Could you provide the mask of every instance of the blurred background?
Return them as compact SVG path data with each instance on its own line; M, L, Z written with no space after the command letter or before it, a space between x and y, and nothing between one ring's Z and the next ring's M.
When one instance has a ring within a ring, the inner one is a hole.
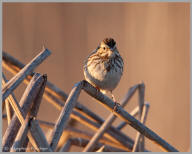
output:
M48 75L48 80L67 93L71 91L73 85L83 79L83 63L88 54L98 46L100 42L106 37L112 37L116 40L118 49L124 60L124 74L118 86L114 91L115 98L119 101L124 97L130 87L142 81L145 83L145 100L150 103L150 107L146 125L168 142L174 146L180 151L188 151L190 144L190 59L190 3L3 3L3 50L16 58L25 64L38 54L44 45L53 53L34 71ZM111 113L83 91L80 96L79 101L93 111L100 114L105 119ZM59 115L59 111L43 99L38 117L40 119L55 122ZM138 96L137 92L125 108L126 111L131 112L138 104ZM156 145L146 138L146 146L149 150L158 152L162 150ZM135 130L127 125L122 131L134 139L136 134ZM16 89L15 94L19 102L22 93L27 86L23 84ZM3 135L7 126L7 122L3 120ZM9 80L13 75L3 70ZM122 121L117 118L113 124L116 126ZM78 127L86 130L92 132L89 128L85 128L78 123ZM72 151L81 151L82 149L75 147Z

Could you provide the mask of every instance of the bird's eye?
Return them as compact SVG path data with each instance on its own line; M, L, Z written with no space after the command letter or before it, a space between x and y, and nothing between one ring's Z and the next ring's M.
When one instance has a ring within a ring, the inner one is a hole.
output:
M105 50L105 47L102 48Z

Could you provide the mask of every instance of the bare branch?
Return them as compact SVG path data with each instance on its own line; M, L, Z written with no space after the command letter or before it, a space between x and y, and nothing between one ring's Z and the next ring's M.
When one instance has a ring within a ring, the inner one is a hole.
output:
M42 126L42 127L51 129L54 128L55 124L54 123L41 120L38 119L39 124Z
M67 123L73 108L75 105L77 99L80 93L82 87L82 83L80 81L79 83L75 85L73 89L72 89L66 102L56 123L56 124L50 137L50 146L53 150L53 152L56 148L58 142L63 131L63 130L67 125Z
M138 114L139 110L139 106L138 106L134 109L132 110L134 111L131 111L130 115L134 117ZM119 130L120 130L126 126L127 124L128 123L124 121L120 123L116 128Z
M18 116L21 123L25 121L24 120L22 117L22 113L23 115L22 110L14 95L12 94L11 93L5 101L5 103L7 99L8 100L12 107L15 112L15 113L17 116L17 118ZM3 78L6 83L7 81L5 77L3 73Z
M71 146L71 140L69 138L60 150L60 152L65 152L69 151L69 150Z
M23 145L27 137L27 135L29 127L28 128L29 124L29 120L31 120L28 116L25 120L25 123L20 127L19 132L18 132L14 143L12 147L11 146L11 151L9 152L18 152L22 150L22 148L21 148Z
M96 129L97 131L97 127L93 126L92 127L92 122L91 124L89 119L88 122L86 118L82 118L81 114L82 115L85 116L90 119L95 121L100 124L101 124L105 121L103 119L88 109L86 107L79 103L77 103L76 106L77 111L81 113L78 113L78 116L77 113L74 111L72 112L71 117L75 119L79 122L82 123L95 130ZM131 151L134 142L133 141L132 139L128 137L124 134L116 129L115 127L111 126L109 129L112 131L111 134L118 134L114 137L121 138L123 139L121 140L127 140L125 141L132 143L129 145L132 145L130 149ZM59 105L60 103L61 105L60 101L51 94L50 95L51 97L49 98L53 98L52 102L57 101ZM100 127L99 124L98 127ZM119 140L120 142L120 139Z
M49 146L49 145L43 132L39 125L37 120L34 118L30 121L30 132L36 143L38 147L41 152L51 152L52 150Z
M14 113L13 112L12 106L11 108L9 101L10 102L15 101L11 99L13 99L12 93L8 98L9 99L6 99L4 103L5 103L6 110L7 116L8 126L10 124L11 120L12 117ZM8 82L6 78L5 77L4 73L2 73L2 85L3 87L6 83L7 82Z
M41 52L30 62L17 74L11 79L6 83L2 90L2 101L4 101L15 88L30 74L39 64L43 62L43 60L44 60L52 53L49 50L45 49L44 51L44 48L42 52Z
M150 107L149 103L145 103L143 109L141 119L141 123L144 124L145 124L147 116L148 111L149 109L149 105ZM132 152L136 152L141 136L141 133L139 132L137 132L135 141Z
M74 137L78 137L83 138L89 140L90 140L93 135L89 133L86 131L80 130L76 128L70 127L69 128L67 127L64 131L67 133L68 132L70 136ZM103 144L109 145L117 148L121 148L126 151L127 151L127 148L126 148L120 144L119 143L115 143L112 141L104 137L102 137L99 142Z
M179 150L176 149L164 140L158 135L155 133L150 129L144 125L128 113L120 106L118 106L116 111L114 111L114 114L125 121L132 127L136 129L138 131L143 135L150 139L151 140L155 143L157 144L165 150L167 151L171 151L175 152ZM111 111L112 111L115 104L111 99L104 95L91 85L86 81L84 79L84 84L83 89L90 95L96 99L108 109Z
M44 74L43 76L42 74L43 82L41 86L41 88L40 88L38 93L34 100L34 103L33 103L31 108L30 111L29 115L34 118L36 118L37 114L38 113L41 102L45 88L47 80L47 75ZM32 142L33 146L39 149L36 143L35 144L35 140L32 139L31 133L28 133L28 135L29 139L27 137L24 144L24 145L28 146L27 145L29 141L30 138L30 142Z
M70 138L71 144L74 145L84 147L87 145L89 140L81 138L80 137L76 138L72 137L74 138ZM128 152L124 150L123 149L107 145L106 144L103 150L103 151L114 152ZM104 144L103 144L99 142L97 143L96 144L96 145L94 149L94 150L97 149L101 148Z
M103 123L99 129L95 134L88 144L83 151L84 152L92 151L96 143L102 136L106 130L110 127L112 123L116 118L116 117L112 112L107 118L104 123ZM120 103L123 108L126 104L128 102L135 92L139 85L137 85L135 86L130 88L126 96L122 102Z
M132 144L127 140L119 135L120 134L115 133L110 130L107 130L105 134L103 135L106 137L116 143L121 144L122 147L122 144L124 148L125 146L126 150L130 151L132 149L133 145L134 144ZM80 113L73 111L73 114L71 114L71 118L72 118L80 122L85 125L94 130L98 130L100 126L100 124L94 122L80 114Z
M145 90L145 86L143 82L141 85L140 83L139 90L139 102L138 100L139 104L139 115L138 120L141 121L142 114L144 103ZM144 137L142 134L138 143L138 151L144 151Z
M21 114L21 115L17 117L18 116L14 115L12 120L10 124L6 130L5 134L4 134L2 143L3 147L3 151L9 151L11 146L12 146L14 140L19 129L21 125L21 123L23 124L25 120L24 119L26 116L31 107L32 103L35 99L43 82L43 79L41 75L39 74L35 74L30 83L27 87L20 101L21 109L20 111L18 108L18 110Z
M8 101L9 100L5 100L5 104L7 116L7 118L8 126L10 124L12 115L11 114L11 107Z

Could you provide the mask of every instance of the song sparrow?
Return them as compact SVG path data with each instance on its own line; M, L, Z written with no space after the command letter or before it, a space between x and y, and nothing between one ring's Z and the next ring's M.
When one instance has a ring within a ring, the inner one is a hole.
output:
M123 60L118 51L116 46L116 42L111 38L105 38L100 44L97 48L97 49L92 52L86 59L84 65L84 73L85 79L99 90L101 90L101 92L106 93L107 91L111 92L112 97L115 103L116 103L115 99L112 93L112 92L116 87L120 80L123 73L123 64L124 66Z

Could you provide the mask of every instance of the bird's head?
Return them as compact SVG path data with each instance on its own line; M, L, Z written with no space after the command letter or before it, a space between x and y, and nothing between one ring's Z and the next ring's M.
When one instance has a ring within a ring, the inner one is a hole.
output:
M115 48L116 44L116 43L113 38L105 38L101 43L101 45L105 45L106 46L112 50Z
M100 43L99 50L99 51L102 55L110 57L113 57L115 49L116 49L116 43L113 38L106 38Z

